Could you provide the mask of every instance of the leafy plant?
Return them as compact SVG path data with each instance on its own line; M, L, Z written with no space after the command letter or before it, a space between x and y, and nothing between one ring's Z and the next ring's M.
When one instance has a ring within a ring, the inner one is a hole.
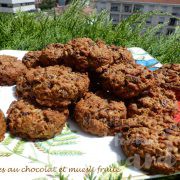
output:
M41 49L51 43L65 43L73 38L80 37L89 37L95 40L100 39L104 40L106 43L129 47L137 46L143 48L163 63L171 62L172 63L180 63L180 30L179 25L174 33L168 36L163 34L156 35L166 24L154 26L147 26L146 21L149 17L159 15L157 14L165 15L157 11L146 13L137 13L122 21L116 26L114 26L109 17L110 17L108 13L104 11L100 13L95 12L89 15L85 14L83 10L87 0L72 1L74 2L65 10L65 12L59 15L53 14L48 15L43 13L24 13L20 12L15 15L0 13L0 49L36 50Z
M50 9L54 7L55 7L56 1L57 0L42 0L42 1L39 5L40 8L43 9Z

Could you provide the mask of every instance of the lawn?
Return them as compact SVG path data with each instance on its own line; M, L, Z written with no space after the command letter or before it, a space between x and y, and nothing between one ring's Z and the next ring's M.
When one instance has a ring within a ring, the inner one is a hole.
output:
M160 12L152 12L144 14L138 13L123 21L116 26L114 26L110 20L107 12L103 12L99 14L95 13L88 15L83 13L84 1L76 1L61 15L48 16L43 13L17 13L17 15L0 13L0 49L36 50L41 49L48 44L57 42L64 43L73 38L80 37L89 37L95 40L100 39L104 40L106 43L130 47L137 46L143 48L163 63L180 63L180 29L178 26L175 33L167 36L162 34L158 36L156 34L164 25L161 24L154 27L146 27L146 20L152 15L156 16Z

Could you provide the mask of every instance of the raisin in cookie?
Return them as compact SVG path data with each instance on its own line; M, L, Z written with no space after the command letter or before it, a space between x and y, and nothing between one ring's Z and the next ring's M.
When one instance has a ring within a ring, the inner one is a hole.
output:
M91 93L86 93L85 97L80 100L76 105L74 114L75 120L81 128L82 129L86 132L88 132L95 135L102 136L110 135L114 135L115 122L120 120L126 118L126 108L123 102L119 101L110 100L98 94L98 95Z
M10 132L12 135L20 137L24 139L30 140L43 139L48 139L53 137L61 132L66 122L69 113L67 109L59 109L53 110L49 108L45 108L24 100L17 100L19 101L14 101L11 105L8 111L8 124Z

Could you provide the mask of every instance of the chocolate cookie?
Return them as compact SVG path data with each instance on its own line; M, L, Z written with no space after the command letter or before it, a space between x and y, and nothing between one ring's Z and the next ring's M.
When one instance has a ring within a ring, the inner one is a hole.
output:
M50 107L52 106L59 107L64 107L68 106L71 102L74 102L83 96L84 93L88 91L89 83L89 79L87 75L78 73L72 72L71 68L62 66L48 66L50 67L42 68L40 67L36 69L32 69L28 71L27 72L26 74L18 79L17 86L16 91L17 89L17 95L21 97L28 98L34 98L39 104Z
M176 94L179 100L180 98L180 64L166 64L164 65L159 69L154 72L155 75L160 85L161 86L167 89L173 90Z
M45 49L43 49L40 58L39 56L39 60L40 62L42 67L52 66L54 65L58 65L62 64L63 56L64 49L64 45L63 44L55 43L57 44L52 44L48 45Z
M74 115L76 121L81 128L86 132L88 132L95 135L102 136L110 135L114 135L114 130L116 121L120 121L120 119L122 119L126 118L126 108L123 102L119 101L120 102L107 99L101 95L97 95L92 93L86 93L85 97L80 100L76 105Z
M15 85L18 77L22 75L27 69L22 62L15 57L11 56L4 55L0 55L0 86L8 86Z
M119 63L121 64L115 64L111 66L104 68L100 75L103 87L108 91L112 92L113 93L118 97L127 99L130 98L137 96L142 92L147 89L151 87L155 84L155 80L153 76L152 72L145 67L137 64Z
M113 53L114 64L115 63L117 64L122 63L124 62L125 63L130 63L135 64L135 61L133 57L131 52L126 48L125 47L121 47L113 45L111 45L110 48Z
M173 116L177 113L178 109L178 106L174 92L170 91L172 90L167 90L163 88L159 87L154 87L142 93L140 97L139 97L131 103L129 105L127 109L128 109L128 117L132 117L136 115L149 114L147 115L154 116L160 114Z
M2 111L0 109L0 142L3 141L5 133L6 133L6 124L4 115Z
M69 114L67 109L59 109L53 110L49 108L45 108L37 105L33 105L33 104L27 101L23 100L17 100L19 101L14 101L11 105L8 111L8 124L10 132L12 135L20 137L24 139L30 140L43 139L48 139L53 137L61 132L64 126Z
M153 174L168 174L178 172L180 171L180 138L179 140L180 134L180 123L176 123L170 116L157 116L155 117L141 116L137 116L133 118L125 120L121 125L121 132L122 134L120 142L122 148L124 152L128 158L136 168L141 169L148 171Z
M76 70L81 72L85 72L89 70L95 70L99 67L104 65L113 63L113 58L111 50L108 47L104 42L100 41L95 42L89 38L78 38L73 40L72 40L65 45L64 50L64 64L73 68Z
M111 50L111 51L113 59L113 61L109 61L109 63L104 64L98 68L97 67L96 72L101 73L103 70L104 69L110 65L123 63L128 64L126 63L131 64L135 64L135 60L134 60L131 52L126 48L118 46L112 45L107 47Z
M34 68L38 66L42 66L42 65L39 58L40 58L41 54L41 51L30 51L26 53L22 60L22 61L26 66L28 68Z

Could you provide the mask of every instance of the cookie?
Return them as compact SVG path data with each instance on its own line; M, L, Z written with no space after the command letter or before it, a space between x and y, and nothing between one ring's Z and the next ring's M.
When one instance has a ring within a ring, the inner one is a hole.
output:
M145 170L153 174L169 174L174 173L180 171L180 142L179 138L180 134L180 123L176 123L172 117L168 116L157 116L156 117L142 116L138 116L125 120L121 125L121 134L120 143L123 150L125 154L132 163L136 168Z
M88 91L89 85L89 79L87 74L83 74L74 72L72 72L71 68L63 66L57 66L51 66L44 68L39 67L39 68L29 70L26 74L18 79L16 90L17 94L19 97L28 98L33 98L41 105L47 106L50 107L64 107L68 106L71 102L74 102L83 96L84 93Z
M106 45L104 42L99 40L95 42L89 38L77 38L70 41L66 44L62 44L58 43L48 45L46 48L41 51L28 52L23 59L24 64L29 68L34 68L38 66L44 67L56 65L64 65L73 68L73 70L80 71L80 72L101 71L101 67L104 66L116 63L124 62L129 63L135 63L131 53L125 48L112 45L110 46Z
M41 64L42 67L44 67L56 65L61 65L63 60L64 45L59 43L54 43L56 44L49 44L46 48L42 50L41 55L39 58L39 60Z
M135 64L135 61L132 55L132 54L127 48L113 45L112 45L109 47L113 53L113 55L114 63L118 64L120 63L124 63L122 62L126 63L130 63Z
M86 72L90 70L95 70L99 67L104 65L113 63L113 58L111 50L108 47L104 42L100 41L95 42L89 38L78 38L70 41L65 45L64 50L64 64L73 68L78 71L82 72Z
M53 110L49 108L46 108L39 106L36 104L33 105L32 103L24 100L17 100L19 101L15 101L11 104L9 109L7 113L8 113L8 124L10 133L14 136L20 137L27 140L33 140L49 139L53 137L61 132L67 120L68 116L69 113L67 109L59 109Z
M155 75L160 85L161 86L167 89L173 90L176 94L178 99L180 99L180 64L166 64L164 65L159 69L154 72Z
M85 97L83 98L76 104L75 109L74 116L75 120L81 128L83 130L91 134L101 136L114 135L115 122L120 120L126 118L126 108L123 102L119 101L110 100L102 96L102 94L98 94L98 95L91 93L86 93Z
M22 60L22 61L26 66L28 68L34 68L39 66L43 66L42 65L39 59L41 55L41 51L30 51L26 53Z
M6 124L4 115L2 111L0 109L0 142L3 141L5 133L6 133Z
M115 95L120 98L128 99L134 97L138 96L139 94L145 90L150 88L150 87L154 86L155 82L152 72L145 67L137 64L119 63L121 64L115 64L111 66L109 66L103 69L103 70L100 74L101 82L105 90L112 92Z
M27 69L23 63L15 57L11 56L4 55L0 55L0 86L8 86L15 85L18 77L22 75L26 72Z
M127 109L128 113L128 117L132 117L136 115L148 114L150 116L155 116L158 114L163 114L163 116L166 115L173 116L177 113L178 109L178 106L175 95L173 91L164 89L165 88L158 87L154 87L142 93L141 96L134 100L128 105Z

